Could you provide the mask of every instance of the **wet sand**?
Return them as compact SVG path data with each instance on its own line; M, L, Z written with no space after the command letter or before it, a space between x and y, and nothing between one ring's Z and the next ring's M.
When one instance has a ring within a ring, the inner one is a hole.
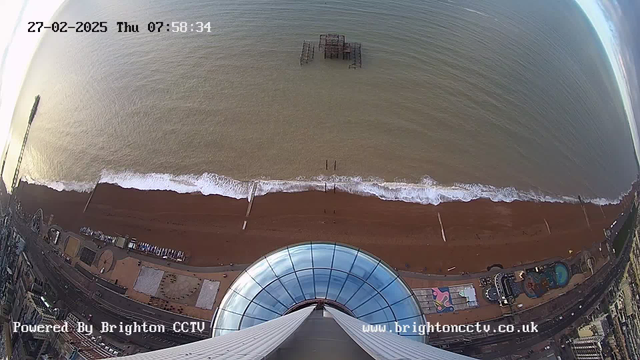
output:
M609 226L623 209L622 204L601 207L591 204L584 205L590 224L589 229L580 204L520 202L497 203L486 200L476 200L466 203L445 203L435 206L390 201L338 192L273 193L255 198L246 230L241 230L249 202L245 199L238 200L214 195L183 194L167 191L142 191L105 184L98 185L87 211L83 212L89 193L60 192L41 186L22 183L16 193L25 212L32 213L42 207L47 222L50 214L55 215L52 222L77 233L82 225L111 234L131 235L141 241L185 251L190 257L188 264L199 266L213 266L221 264L247 264L280 247L304 241L336 241L362 248L378 256L398 269L439 274L482 271L492 264L500 264L506 267L558 257L568 258L604 239L603 229ZM446 236L446 243L442 237L437 213L441 216ZM545 218L552 234L548 234Z

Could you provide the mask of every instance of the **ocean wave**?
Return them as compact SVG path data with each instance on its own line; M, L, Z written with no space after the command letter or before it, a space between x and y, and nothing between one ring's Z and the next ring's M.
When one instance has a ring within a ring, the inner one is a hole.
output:
M29 184L45 186L54 190L59 191L91 192L94 188L96 184L94 183L81 182L69 181L45 181L41 180L33 179L27 176L24 177L20 180Z
M531 190L525 191L510 187L501 188L488 185L457 183L450 185L443 185L429 177L424 177L419 183L397 182L388 182L376 177L319 176L307 179L302 177L292 180L257 179L248 181L242 181L221 175L209 173L198 175L177 175L157 173L115 172L104 170L98 182L141 190L161 190L182 193L201 193L205 195L219 195L239 199L250 199L255 188L254 196L262 196L269 193L284 192L290 193L314 190L321 191L333 191L334 186L337 191L366 196L374 196L384 200L436 205L446 202L467 202L477 199L489 199L495 202L532 201L538 202L579 203L579 198L572 196L553 195ZM88 192L94 188L95 183L68 182L62 181L41 181L25 178L28 183L47 186L58 191L75 191ZM616 199L594 198L582 198L583 201L600 205L617 204L628 191Z
M177 175L157 173L152 173L144 174L132 172L119 172L103 171L100 178L99 183L107 183L117 185L124 188L132 188L140 190L161 190L172 191L180 193L201 193L205 195L221 195L238 199L247 198L251 190L252 182L241 181L215 174L206 173L199 175Z

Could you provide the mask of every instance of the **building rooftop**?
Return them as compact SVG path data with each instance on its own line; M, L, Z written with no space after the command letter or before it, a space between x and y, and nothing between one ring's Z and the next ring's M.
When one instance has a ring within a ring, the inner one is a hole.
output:
M375 332L366 332L362 330L367 324L346 314L330 305L324 307L317 305L309 305L296 311L252 327L233 332L220 336L180 346L124 357L129 360L198 359L264 359L268 360L285 359L365 359L389 359L462 360L471 358L444 350L400 336L387 331Z
M214 321L214 336L218 336L257 325L284 315L310 303L325 303L369 324L386 324L394 327L396 322L403 324L425 324L424 317L415 297L397 273L378 258L358 249L333 243L314 242L294 245L280 249L260 259L246 269L233 283L223 299ZM412 330L399 334L413 340L424 342L426 337L420 334Z

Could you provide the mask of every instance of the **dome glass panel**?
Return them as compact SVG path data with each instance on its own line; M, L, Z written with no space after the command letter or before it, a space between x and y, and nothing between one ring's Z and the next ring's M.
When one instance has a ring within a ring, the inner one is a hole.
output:
M283 315L298 308L299 304L318 301L334 307L354 317L371 324L395 324L420 325L425 323L422 312L413 294L396 272L378 258L361 250L340 244L321 242L313 242L294 245L277 250L260 259L246 269L234 282L224 297L214 319L214 336L250 327ZM410 339L424 342L425 338L412 331L400 334Z

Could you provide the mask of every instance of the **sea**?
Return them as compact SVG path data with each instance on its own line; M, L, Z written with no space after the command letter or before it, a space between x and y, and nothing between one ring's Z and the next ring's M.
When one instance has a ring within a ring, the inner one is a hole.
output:
M496 201L576 201L578 196L599 204L617 202L637 177L638 169L629 125L610 63L590 22L574 1L468 0L161 0L147 1L67 0L52 20L66 23L105 21L109 29L105 33L46 32L33 58L15 110L4 178L10 184L34 96L42 96L30 133L20 173L25 180L60 190L88 191L101 182L136 188L248 197L255 183L258 195L276 191L301 191L335 185L341 190L393 200L430 204L486 198ZM362 68L350 69L348 60L325 59L317 46L320 34L344 33L347 42L362 43ZM309 64L299 65L303 40L315 42L315 57ZM117 21L138 25L139 32L118 32ZM184 22L185 32L168 31L172 22ZM148 24L163 21L163 29L150 32Z

